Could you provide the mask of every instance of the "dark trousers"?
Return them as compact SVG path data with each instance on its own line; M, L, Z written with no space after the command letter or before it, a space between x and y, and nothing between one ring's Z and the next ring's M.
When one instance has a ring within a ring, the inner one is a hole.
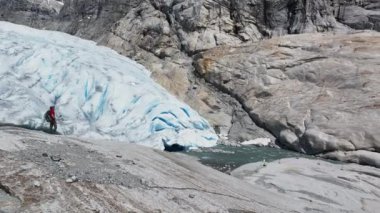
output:
M53 132L53 131L56 132L57 128L57 123L54 121L50 121L50 131Z

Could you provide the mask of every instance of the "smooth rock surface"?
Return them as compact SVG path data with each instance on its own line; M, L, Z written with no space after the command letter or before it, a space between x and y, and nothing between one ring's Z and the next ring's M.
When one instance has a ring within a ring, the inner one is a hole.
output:
M132 144L109 141L92 141L48 134L12 127L0 127L0 211L11 212L160 212L288 212L292 211L305 212L309 208L327 211L333 211L341 209L331 205L313 203L294 197L285 196L250 184L202 165L192 158L181 154L172 154ZM42 152L51 155L59 155L63 158L59 163L42 156ZM124 158L117 158L116 155L122 155ZM77 181L72 182L73 176ZM39 182L37 188L35 181Z
M364 150L359 150L357 151L337 151L321 155L321 156L329 159L343 161L348 162L361 164L370 165L380 168L380 155L377 153Z
M264 168L261 163L247 164L233 171L232 175L241 179L255 186L291 197L309 201L311 205L315 203L334 207L326 212L377 212L380 207L380 170L372 167L361 166L354 164L334 164L324 161L301 158L298 159L292 158L275 161L267 164ZM310 206L306 212L316 212L320 210Z
M373 32L365 32L346 35L320 34L310 34L286 36L239 47L220 47L201 54L197 61L198 73L204 77L210 83L239 100L254 121L275 135L284 146L297 151L312 154L317 154L331 152L339 150L346 151L366 150L374 153L367 156L371 158L380 155L380 95L379 79L380 73L380 34ZM364 163L379 166L373 161L369 160Z

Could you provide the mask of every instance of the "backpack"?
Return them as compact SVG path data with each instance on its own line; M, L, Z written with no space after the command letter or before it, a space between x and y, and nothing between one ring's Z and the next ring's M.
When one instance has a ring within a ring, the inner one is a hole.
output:
M51 122L50 114L50 110L49 110L45 113L44 117L47 122Z

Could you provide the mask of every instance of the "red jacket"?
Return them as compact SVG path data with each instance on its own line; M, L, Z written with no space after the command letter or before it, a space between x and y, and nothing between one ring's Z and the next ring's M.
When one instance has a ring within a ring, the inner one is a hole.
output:
M55 111L54 107L50 107L49 114L49 115L53 122L54 120L55 122Z

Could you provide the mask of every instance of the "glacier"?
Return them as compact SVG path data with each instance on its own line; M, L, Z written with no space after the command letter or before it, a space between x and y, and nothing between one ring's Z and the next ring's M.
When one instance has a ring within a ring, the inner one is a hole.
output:
M208 147L216 145L218 138L210 124L195 111L180 101L151 79L150 72L141 65L130 59L106 47L97 46L95 42L85 40L60 32L38 30L27 27L6 22L0 22L0 123L8 123L27 126L36 129L48 126L42 117L49 107L55 104L58 121L58 131L66 135L71 135L86 138L127 141L131 143L136 143L156 148L163 149L163 141L172 144L176 143L191 147Z

